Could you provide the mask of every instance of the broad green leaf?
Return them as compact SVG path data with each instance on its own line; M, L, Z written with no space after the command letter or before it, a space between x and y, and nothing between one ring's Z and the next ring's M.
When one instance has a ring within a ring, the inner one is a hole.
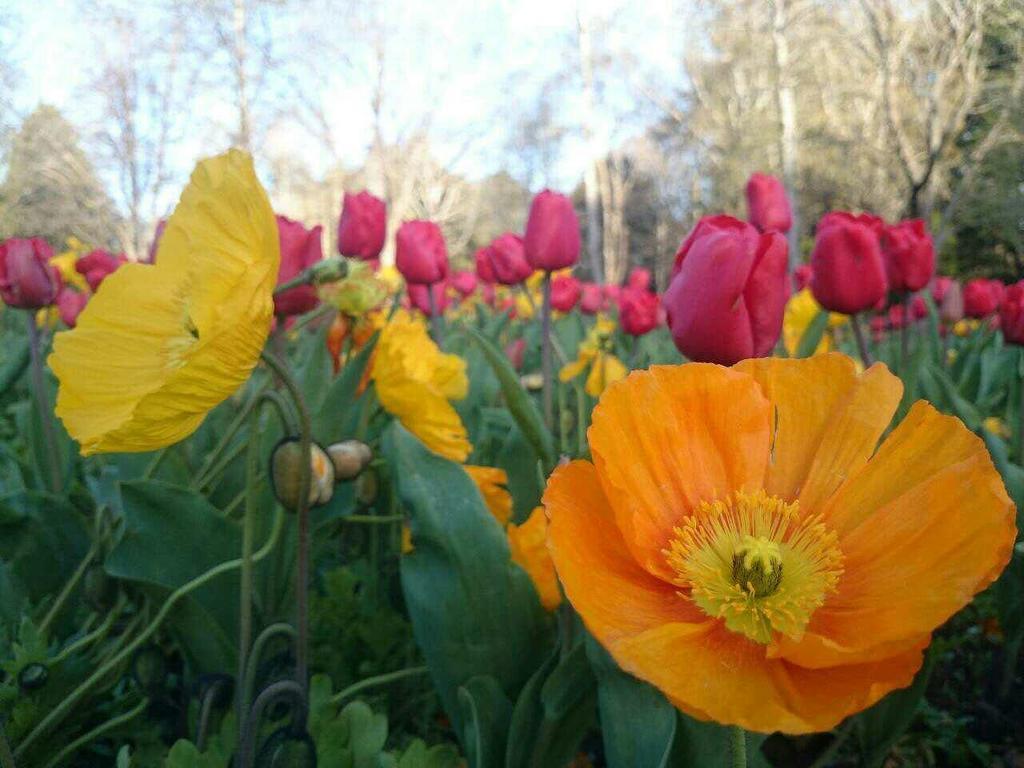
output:
M459 756L456 750L448 745L437 745L429 748L421 739L415 739L410 743L397 761L396 768L459 768Z
M457 695L462 721L462 741L470 768L501 768L509 731L509 722L512 706L501 687L493 677L482 675L471 678L458 689Z
M401 558L401 581L413 629L443 703L460 733L462 711L457 702L457 690L477 675L491 675L512 700L531 673L539 666L550 638L551 624L537 600L528 574L511 562L507 540L502 528L487 509L475 485L461 467L430 452L399 424L393 423L384 434L383 447L401 503L409 515L414 551Z
M3 364L0 368L0 392L8 392L28 368L30 357L29 343L27 335L17 334L13 338L9 335L5 344L9 343L11 346L5 351Z
M802 334L795 352L795 357L800 358L805 358L813 355L828 327L829 313L824 310L819 310Z
M314 437L325 445L353 436L361 408L367 407L367 397L358 395L358 389L371 358L379 335L375 335L359 352L346 363L339 373L329 385L319 408L314 411L311 417Z
M544 425L542 417L534 402L521 386L518 376L503 351L499 349L491 342L473 329L466 329L470 336L483 352L498 379L501 390L509 409L525 436L544 463L546 469L553 467L556 459L553 437Z

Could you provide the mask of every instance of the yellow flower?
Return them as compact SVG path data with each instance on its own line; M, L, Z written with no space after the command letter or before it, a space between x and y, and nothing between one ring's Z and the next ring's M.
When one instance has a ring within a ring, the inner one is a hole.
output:
M560 605L562 598L554 565L547 547L547 521L542 507L536 507L528 518L520 527L513 524L508 525L507 532L512 561L524 569L530 577L545 609L551 611Z
M979 326L979 321L975 319L963 319L956 322L953 326L953 333L959 337L966 337L972 334Z
M1003 420L995 416L991 416L983 420L983 427L992 434L1005 439L1009 439L1012 435L1012 431Z
M390 264L380 268L377 273L377 277L383 281L387 287L390 294L395 294L404 283L400 273L394 265Z
M615 328L615 321L600 316L579 347L576 360L565 365L559 373L560 380L566 382L578 376L590 367L584 390L593 397L598 397L608 385L625 377L628 373L628 369L610 350L610 336Z
M505 470L498 468L483 466L465 465L464 469L477 486L489 510L501 525L506 525L511 517L513 503L511 495L507 489L508 477Z
M785 349L790 356L795 355L800 342L809 327L821 309L809 289L805 288L792 296L786 305L783 322L783 338ZM824 333L814 352L816 354L829 351L831 347L831 339Z
M465 428L449 401L464 399L469 389L465 361L458 356L442 353L428 335L421 321L399 314L382 330L373 365L372 376L381 405L432 451L453 461L464 462L471 449Z
M206 413L238 389L256 365L268 335L272 313L272 293L279 265L278 233L273 211L247 154L236 150L199 162L166 228L161 243L159 264L127 263L107 278L79 317L76 329L57 334L49 363L60 383L56 411L70 434L80 442L83 455L114 451L146 451L170 445L188 436L200 425Z
M350 258L347 262L347 276L339 281L318 286L318 294L321 300L334 306L344 314L355 317L361 316L380 305L388 295L388 285L375 274L370 264Z
M68 241L68 250L51 258L50 263L57 268L64 282L76 288L81 292L89 292L89 286L83 275L74 268L78 259L83 256L86 250L82 244L76 238L70 237Z

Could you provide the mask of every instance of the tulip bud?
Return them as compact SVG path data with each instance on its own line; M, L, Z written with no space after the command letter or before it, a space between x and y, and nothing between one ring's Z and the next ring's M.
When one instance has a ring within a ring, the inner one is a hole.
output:
M851 315L870 309L885 297L888 285L879 236L882 226L881 219L865 214L857 216L844 212L832 212L824 216L818 224L815 246L812 255L813 274L810 285L815 298L822 307L830 311Z
M624 332L632 336L642 336L657 327L659 320L659 310L660 304L658 295L645 290L627 288L622 293L620 299L620 323Z
M26 693L37 690L45 686L48 681L49 672L47 667L41 663L30 663L21 669L17 677L18 685L21 691Z
M77 291L65 286L59 292L56 303L58 312L63 323L70 328L74 328L77 322L77 318L89 301L89 295Z
M963 292L960 283L949 279L949 283L945 286L940 298L936 300L939 304L939 314L942 321L951 326L964 318L964 305ZM933 288L933 299L936 294Z
M25 309L41 309L54 303L60 290L62 283L58 270L48 263L54 252L42 238L16 239L0 243L0 298L8 306Z
M882 244L886 262L887 274L890 289L899 292L914 292L923 289L933 277L935 269L935 257L933 241L922 219L913 219L884 227Z
M338 228L338 251L341 255L366 260L373 260L378 258L383 248L386 235L386 207L383 201L366 191L355 194L345 193Z
M492 263L491 246L490 245L479 248L475 253L474 258L476 275L481 281L487 285L494 284L496 280Z
M1020 281L1007 289L1000 307L1000 322L1004 339L1008 344L1024 345L1024 281Z
M460 295L464 298L473 294L477 286L477 277L473 272L467 271L461 271L454 274L451 280L451 284Z
M448 275L448 260L446 246L442 232L436 223L423 220L405 221L399 229L396 238L396 267L409 284L430 284L438 282Z
M329 445L327 452L333 464L336 482L351 480L357 477L373 459L373 453L369 446L358 440L351 439Z
M524 249L523 238L513 233L504 233L492 242L488 252L494 276L497 282L506 285L518 285L527 279L533 272L533 268L527 260Z
M356 497L359 502L364 505L370 505L376 500L379 490L379 480L376 473L371 469L361 472L356 481Z
M580 305L580 309L584 314L593 315L601 311L605 306L605 298L600 286L593 283L584 283L581 288Z
M760 233L751 225L728 216L712 216L701 220L683 243L676 258L675 275L663 298L672 335L678 349L691 360L731 365L743 359L768 355L780 337L785 306L788 297L787 242L779 232Z
M567 196L548 190L544 190L535 196L532 202L525 231L524 242L526 259L533 269L552 271L572 266L578 262L581 244L579 225L572 201Z
M760 173L753 173L746 186L746 194L748 210L748 221L762 232L771 230L787 233L792 225L792 219L790 203L783 182L774 176Z
M318 225L309 230L301 223L290 219L284 216L278 215L277 220L280 248L280 262L277 281L278 286L299 276L304 270L317 264L323 259L322 246L322 227ZM315 287L311 284L294 287L274 296L274 310L276 315L299 315L314 309L319 303Z
M967 282L963 290L964 313L968 317L979 319L987 317L997 311L1003 297L1004 287L1000 281L987 279L975 279Z
M651 273L648 269L638 267L633 269L630 273L627 279L627 287L636 290L649 290L651 282Z
M561 275L551 280L551 304L553 309L560 312L567 313L572 310L580 299L582 291L582 286L579 280L569 275Z
M301 444L297 438L284 438L275 448L271 457L271 473L272 487L276 498L287 511L294 512L298 507L302 471ZM317 443L310 443L309 457L311 472L308 499L308 503L311 507L323 505L329 501L333 493L334 479L334 466L329 456Z

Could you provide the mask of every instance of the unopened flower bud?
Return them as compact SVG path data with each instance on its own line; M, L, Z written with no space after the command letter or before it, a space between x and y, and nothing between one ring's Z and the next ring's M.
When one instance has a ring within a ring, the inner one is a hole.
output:
M334 282L345 278L348 273L348 264L344 259L333 257L319 261L310 267L312 274L312 283L319 284Z
M18 675L18 683L19 687L23 692L27 692L37 690L43 687L48 681L48 669L44 664L38 663L31 663L22 668Z
M373 504L378 494L379 484L376 473L371 470L361 473L357 479L356 488L356 493L358 501L365 505Z
M365 468L373 458L372 450L364 443L358 440L347 440L329 445L327 452L334 466L335 478L337 482L355 479Z
M279 502L289 511L295 511L298 507L302 473L301 446L298 438L286 438L278 444L271 456L271 476L274 493ZM331 499L335 480L333 462L321 446L311 442L309 455L310 467L310 478L308 503L311 507L325 504Z

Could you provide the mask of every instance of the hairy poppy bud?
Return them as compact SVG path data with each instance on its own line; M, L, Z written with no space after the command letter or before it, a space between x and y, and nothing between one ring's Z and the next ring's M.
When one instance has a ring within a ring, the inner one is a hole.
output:
M47 684L49 674L48 669L43 663L30 663L21 669L17 678L19 688L24 692L28 692L40 689Z
M287 511L295 511L298 507L302 470L301 444L297 438L285 438L275 448L271 457L271 475L273 491L278 500ZM310 506L318 506L327 503L333 494L334 479L334 466L329 456L317 443L310 443L309 458L311 468L308 502Z
M358 440L351 439L332 444L327 448L327 452L333 464L336 482L351 480L357 477L373 459L373 453L369 446Z

